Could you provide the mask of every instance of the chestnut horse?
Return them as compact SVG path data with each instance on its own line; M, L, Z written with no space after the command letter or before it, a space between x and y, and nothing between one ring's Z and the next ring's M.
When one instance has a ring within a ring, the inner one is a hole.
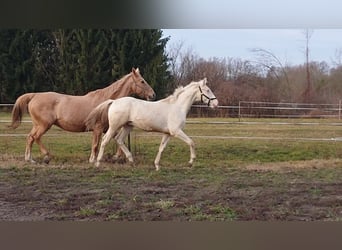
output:
M92 91L82 96L77 96L62 94L54 92L30 93L24 94L17 99L12 111L12 124L8 127L16 128L20 125L23 113L28 110L33 123L33 127L27 138L25 157L25 161L29 161L34 162L31 152L33 141L39 145L41 153L44 155L44 162L48 163L50 160L49 150L41 143L41 137L54 125L71 132L83 132L92 130L93 134L91 154L90 158L94 158L97 153L100 138L102 134L108 127L108 119L104 119L100 121L91 128L86 128L85 120L89 113L98 105L108 99L114 99L135 94L142 98L149 100L155 99L155 93L153 90L140 74L139 69L133 68L131 72L117 81L105 88Z

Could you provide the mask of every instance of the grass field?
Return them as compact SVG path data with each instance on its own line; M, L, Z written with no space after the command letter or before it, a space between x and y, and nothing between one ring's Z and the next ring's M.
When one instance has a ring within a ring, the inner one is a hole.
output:
M161 158L161 172L154 171L153 161L159 146L161 135L134 130L131 135L132 151L136 163L135 167L113 163L111 157L117 149L113 142L106 149L107 160L99 169L87 163L90 152L91 133L70 133L54 127L43 137L43 141L48 147L53 158L49 165L39 164L31 164L23 162L26 136L30 129L31 123L23 123L17 130L11 130L5 127L6 123L0 123L0 149L1 153L0 176L0 220L7 220L174 220L178 221L275 220L342 220L342 131L341 120L284 120L266 119L245 120L238 124L236 119L189 119L185 131L195 141L197 158L192 168L188 168L189 147L176 138L171 139ZM41 157L35 144L32 156L40 162ZM10 119L5 115L0 115L0 120ZM216 123L207 125L207 121Z

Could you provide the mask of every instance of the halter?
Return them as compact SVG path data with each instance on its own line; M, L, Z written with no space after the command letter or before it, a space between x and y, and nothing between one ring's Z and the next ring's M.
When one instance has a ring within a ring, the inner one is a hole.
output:
M208 99L208 101L207 105L210 106L210 102L213 100L218 99L215 97L211 98L209 97L205 94L203 92L200 86L199 85L199 89L201 94L201 102L204 103L203 98L203 96Z

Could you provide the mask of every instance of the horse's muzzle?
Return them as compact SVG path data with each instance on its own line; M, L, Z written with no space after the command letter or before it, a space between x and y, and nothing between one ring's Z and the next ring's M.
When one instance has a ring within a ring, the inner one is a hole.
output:
M147 99L148 101L152 101L156 99L156 94L154 93L150 95L149 95Z
M218 107L218 101L219 100L215 99L211 101L209 107L215 109Z

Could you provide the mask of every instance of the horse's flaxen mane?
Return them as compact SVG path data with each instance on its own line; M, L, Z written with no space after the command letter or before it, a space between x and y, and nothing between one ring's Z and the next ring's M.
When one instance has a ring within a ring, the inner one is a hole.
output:
M131 75L131 73L128 74L124 76L120 79L112 83L108 86L104 88L95 90L88 93L87 95L94 96L105 97L108 99L113 96L118 96L118 93L121 92L124 87L125 84Z

